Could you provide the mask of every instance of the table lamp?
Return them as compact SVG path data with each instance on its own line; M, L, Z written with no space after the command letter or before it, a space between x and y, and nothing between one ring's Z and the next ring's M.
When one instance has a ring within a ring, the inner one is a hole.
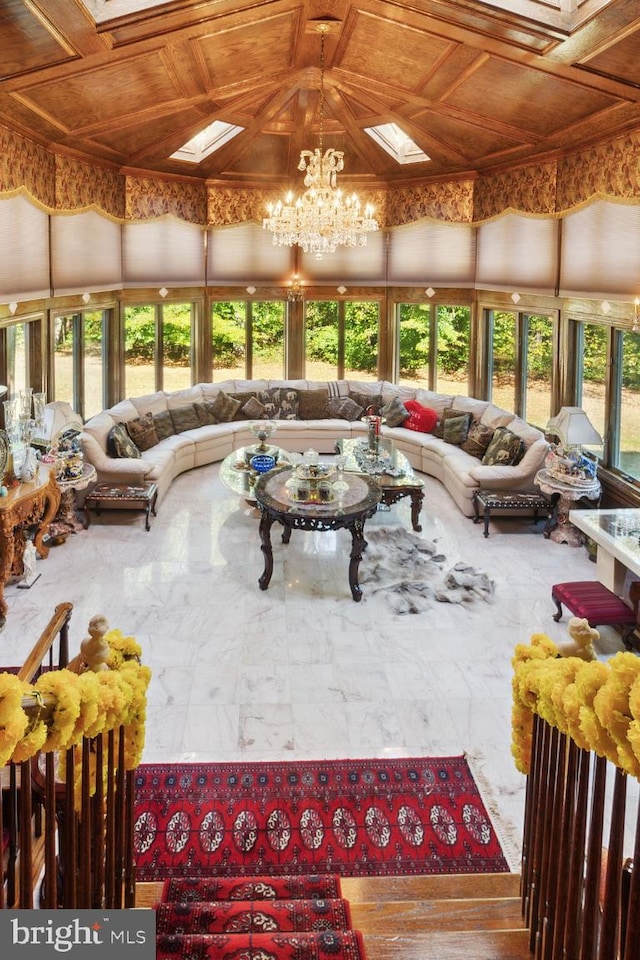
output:
M584 445L591 446L603 444L603 439L591 423L585 411L579 407L568 407L562 407L557 415L548 421L546 429L548 433L556 435L560 439L563 453L567 453L576 448L580 449Z

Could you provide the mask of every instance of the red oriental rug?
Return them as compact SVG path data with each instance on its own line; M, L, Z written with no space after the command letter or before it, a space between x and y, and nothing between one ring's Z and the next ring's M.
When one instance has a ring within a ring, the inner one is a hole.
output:
M510 869L465 757L221 764L140 765L136 776L135 847L138 881L156 881L171 877L240 877L258 873L266 876L332 873L344 876L366 876L506 872Z

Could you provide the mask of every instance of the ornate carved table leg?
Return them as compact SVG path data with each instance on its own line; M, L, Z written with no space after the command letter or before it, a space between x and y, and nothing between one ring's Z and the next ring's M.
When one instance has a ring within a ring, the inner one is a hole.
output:
M419 521L420 514L424 498L424 493L422 489L418 490L413 490L411 493L411 516L412 526L415 531L419 532L422 530L422 526Z
M362 596L362 591L359 585L358 579L359 567L363 552L367 545L364 536L364 520L358 519L348 526L352 536L352 547L350 555L349 574L349 583L353 600L359 602Z
M265 561L265 565L263 573L259 579L259 586L262 591L268 588L273 571L273 557L270 533L274 520L263 510L261 513L261 517L259 529L261 542L261 549L263 553Z

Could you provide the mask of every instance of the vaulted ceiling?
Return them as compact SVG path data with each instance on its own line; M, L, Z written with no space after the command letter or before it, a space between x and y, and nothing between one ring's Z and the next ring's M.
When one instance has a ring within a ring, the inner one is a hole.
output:
M504 6L471 0L193 0L137 0L2 0L0 7L0 124L56 149L130 173L150 171L255 186L298 181L299 152L319 145L320 22L327 23L324 120L324 144L346 152L344 178L364 184L380 185L469 176L559 155L640 127L640 21L638 0L551 0L505 0ZM241 126L244 131L198 164L171 159L171 154L215 119ZM401 166L364 132L364 128L394 122L432 159Z

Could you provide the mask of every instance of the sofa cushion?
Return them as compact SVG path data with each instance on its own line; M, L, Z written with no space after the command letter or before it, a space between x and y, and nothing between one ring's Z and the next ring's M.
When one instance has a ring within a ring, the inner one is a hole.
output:
M381 407L380 414L384 419L388 427L397 427L402 426L409 416L409 411L402 401L399 397L395 397Z
M494 430L499 427L506 426L515 418L515 414L489 403L482 415L479 421L483 424L493 428Z
M453 399L451 406L456 409L462 412L471 412L474 421L480 421L483 414L489 405L488 401L478 399L464 395L456 395Z
M131 398L131 402L134 404L140 415L150 413L153 415L167 410L167 394L161 390L154 393L139 397Z
M443 420L443 438L445 442L457 446L461 446L467 438L470 427L470 421L468 415L463 413L456 417L450 417Z
M201 402L205 399L200 385L190 387L166 393L167 405L168 409L176 409L195 402Z
M200 425L198 413L193 402L174 409L170 409L170 413L174 428L174 433L180 433L186 430L195 429Z
M421 404L435 410L438 414L439 419L442 419L442 415L444 410L452 406L452 398L450 395L440 394L436 392L421 389L417 389L415 399Z
M159 441L152 413L148 413L135 419L126 422L126 428L130 437L140 451L145 451L156 445Z
M482 459L482 464L491 466L496 465L516 465L523 455L524 447L523 440L506 427L497 427Z
M159 442L175 434L171 413L168 409L153 415L153 418L157 436Z
M233 420L235 415L240 408L241 404L239 400L227 394L221 390L211 405L211 412L218 422L229 422Z
M383 403L382 392L370 394L357 391L350 391L350 398L363 409L364 414L379 415Z
M299 416L301 420L317 420L322 419L328 416L328 391L325 389L311 389L299 392Z
M468 432L467 438L461 445L461 449L481 460L493 436L494 430L478 421L474 421L471 425Z
M532 444L538 440L544 439L544 434L538 429L525 422L520 417L515 417L508 425L509 430L519 436L523 441L525 450L529 449Z
M115 423L110 431L107 440L107 450L110 455L117 458L129 458L140 459L141 454L139 449L129 435L125 423Z
M404 403L405 408L409 411L409 417L404 421L403 426L408 429L418 432L425 433L431 433L437 423L438 417L436 411L431 408L423 406L416 400L409 400Z
M350 421L355 421L360 419L364 412L364 408L349 397L339 397L328 400L327 409L330 416Z

